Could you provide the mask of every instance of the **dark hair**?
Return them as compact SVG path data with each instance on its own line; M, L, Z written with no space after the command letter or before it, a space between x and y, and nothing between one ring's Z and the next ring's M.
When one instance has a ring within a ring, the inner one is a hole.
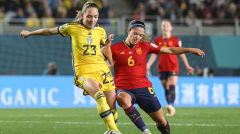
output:
M144 28L144 30L145 30L145 25L144 22L143 22L139 20L132 20L129 24L128 29L132 30L134 27L140 27ZM146 42L152 42L151 38L150 38L146 32L146 31L144 31L144 37L143 37L141 41Z
M87 1L83 6L83 7L81 11L77 11L77 16L76 14L75 22L79 22L83 20L82 16L81 18L81 13L86 13L86 10L89 8L94 7L98 9L99 9L97 5L93 2L91 2Z

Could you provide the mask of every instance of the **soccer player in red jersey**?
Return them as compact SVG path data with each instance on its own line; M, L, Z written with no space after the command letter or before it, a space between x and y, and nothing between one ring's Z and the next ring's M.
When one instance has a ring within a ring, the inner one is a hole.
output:
M158 68L159 76L160 79L162 84L165 91L165 95L168 105L167 107L166 107L168 111L167 116L173 116L176 112L175 108L173 107L175 99L175 87L177 83L178 79L179 69L179 65L178 60L176 55L166 54L159 54ZM159 46L164 47L169 47L167 48L174 47L182 47L182 44L180 39L176 37L172 36L171 32L172 30L171 22L164 20L161 25L162 35L156 38L155 39L154 43ZM185 66L188 73L188 74L192 74L194 73L194 69L190 66L186 57L185 54L181 54L179 55ZM157 56L156 54L152 54L147 64L147 69L149 70L154 62L156 60Z
M163 134L170 134L170 127L167 120L165 118L159 101L152 87L152 83L148 79L146 76L146 65L147 57L149 53L159 53L180 54L190 52L196 55L204 56L204 52L202 50L193 48L163 47L150 43L151 39L147 35L145 32L145 25L143 22L136 20L131 21L127 30L128 36L126 39L111 46L112 54L104 53L107 59L112 56L114 63L114 80L116 87L117 97L117 101L119 105L123 108L126 114L137 127L145 134L151 134L144 123L138 110L133 106L136 102L142 110L143 109L156 123L158 130Z

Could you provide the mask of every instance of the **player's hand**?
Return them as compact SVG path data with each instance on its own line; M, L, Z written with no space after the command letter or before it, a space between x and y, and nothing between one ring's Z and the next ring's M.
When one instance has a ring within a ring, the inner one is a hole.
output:
M110 34L108 37L108 40L112 41L113 39L114 41L114 34Z
M151 66L151 65L147 63L146 68L148 70L150 70Z
M201 56L203 59L203 57L205 54L202 50L194 48L193 48L191 53L193 53L195 55Z
M24 31L21 31L20 35L24 38L27 38L28 37L30 32L26 30L22 30Z
M186 68L188 76L189 74L193 75L194 73L194 68L193 68L189 66L189 67Z

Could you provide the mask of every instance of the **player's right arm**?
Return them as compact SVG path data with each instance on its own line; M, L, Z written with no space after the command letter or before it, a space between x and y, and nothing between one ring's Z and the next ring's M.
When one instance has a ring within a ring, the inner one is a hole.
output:
M157 55L156 54L152 54L150 58L147 63L147 70L149 70L150 69L152 64L154 63L157 58Z
M26 30L21 31L20 35L24 38L27 38L28 36L37 35L47 36L59 34L58 29L58 27L53 27L55 28L45 28L36 30L31 32Z

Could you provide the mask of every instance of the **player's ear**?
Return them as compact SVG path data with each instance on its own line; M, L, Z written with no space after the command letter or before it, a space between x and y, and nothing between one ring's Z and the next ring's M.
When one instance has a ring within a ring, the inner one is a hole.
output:
M129 35L130 30L128 27L127 32Z

